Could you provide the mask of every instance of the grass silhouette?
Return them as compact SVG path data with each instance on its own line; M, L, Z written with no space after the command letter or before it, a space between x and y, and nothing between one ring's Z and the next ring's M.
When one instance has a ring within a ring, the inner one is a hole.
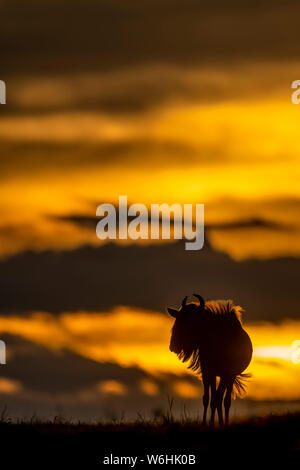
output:
M75 423L56 417L50 422L41 422L35 417L28 422L20 421L15 423L5 418L0 422L1 455L6 455L11 463L29 463L40 468L42 462L46 462L56 468L71 468L70 465L80 464L85 468L98 468L102 466L104 457L108 455L121 456L137 456L143 459L147 454L162 455L196 455L198 464L212 458L216 461L228 462L241 457L260 462L265 459L268 463L282 459L285 464L291 459L300 457L300 413L251 419L233 424L226 428L203 426L196 420L186 419L174 420L170 409L166 413L147 421L140 414L135 422L127 423L121 419L113 422L89 424L79 422ZM138 464L146 467L146 462Z

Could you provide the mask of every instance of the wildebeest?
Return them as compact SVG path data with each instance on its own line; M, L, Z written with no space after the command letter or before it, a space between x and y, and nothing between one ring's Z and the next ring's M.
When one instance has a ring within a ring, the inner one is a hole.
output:
M222 407L224 398L225 418L225 425L229 423L229 411L231 404L231 396L236 392L240 394L245 390L244 380L250 376L243 373L251 361L253 349L251 341L248 335L242 327L241 318L242 307L234 305L231 300L221 301L206 301L199 295L193 294L201 303L186 303L187 297L184 298L179 309L168 308L169 314L176 319L172 329L170 345L170 350L178 355L183 362L189 361L189 368L201 375L204 387L203 404L204 408L203 417L203 424L206 424L207 409L210 401L211 413L210 424L214 423L215 410L217 410L220 425L223 425L223 416ZM218 387L216 378L220 379Z

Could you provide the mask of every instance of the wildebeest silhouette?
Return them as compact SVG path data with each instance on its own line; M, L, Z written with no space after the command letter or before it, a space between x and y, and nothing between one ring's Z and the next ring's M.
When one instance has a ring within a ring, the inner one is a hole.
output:
M223 425L223 417L222 406L224 397L225 419L225 424L229 424L229 412L231 404L231 396L236 393L241 395L245 390L244 381L251 375L243 373L251 361L253 349L251 341L248 335L242 327L241 318L242 307L233 305L232 300L206 301L198 294L193 294L201 303L186 303L187 297L184 298L179 309L168 308L169 314L176 319L172 329L170 345L170 350L178 355L183 362L189 361L189 368L201 375L204 387L203 404L204 408L203 417L203 424L206 424L207 409L210 401L211 413L210 423L214 424L215 409L217 409L220 426ZM217 389L217 378L220 378L219 384Z

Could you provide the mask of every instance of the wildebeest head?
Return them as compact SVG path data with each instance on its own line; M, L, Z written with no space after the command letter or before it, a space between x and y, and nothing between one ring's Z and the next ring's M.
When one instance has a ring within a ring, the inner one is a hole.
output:
M187 297L184 298L179 309L168 308L168 311L171 316L175 318L175 322L172 329L170 345L170 351L180 355L183 352L190 355L195 345L195 324L200 315L205 311L205 301L199 294L193 294L199 300L200 304L192 303L186 303Z

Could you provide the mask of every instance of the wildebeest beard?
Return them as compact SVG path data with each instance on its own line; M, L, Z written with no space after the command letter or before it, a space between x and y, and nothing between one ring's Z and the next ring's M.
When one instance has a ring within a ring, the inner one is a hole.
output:
M197 332L195 332L195 326L193 322L194 328L186 325L182 328L180 328L184 325L176 324L173 327L170 345L170 350L176 353L178 357L182 362L186 362L190 361L188 368L196 372L201 372L199 348L200 325L198 325Z

